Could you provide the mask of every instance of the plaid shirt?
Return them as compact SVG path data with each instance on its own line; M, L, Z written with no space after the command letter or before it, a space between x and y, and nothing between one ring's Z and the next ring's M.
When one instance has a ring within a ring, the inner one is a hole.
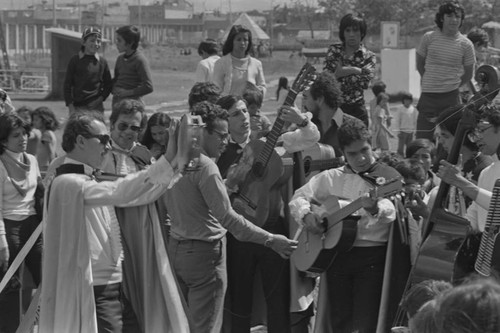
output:
M342 93L343 93L344 104L355 105L364 105L364 90L369 88L369 83L374 77L376 58L375 54L361 45L357 51L348 58L345 53L345 48L342 43L330 45L327 53L324 70L327 70L334 74L338 65L358 67L362 69L362 73L358 75L351 75L339 78L337 78L341 86Z

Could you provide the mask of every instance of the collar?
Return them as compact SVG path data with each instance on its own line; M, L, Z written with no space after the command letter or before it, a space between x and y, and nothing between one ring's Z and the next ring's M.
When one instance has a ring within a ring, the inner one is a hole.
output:
M130 59L132 57L137 53L137 50L134 50L131 54L127 55L126 54L125 52L123 55L124 60L126 60L126 61Z
M232 139L232 138L230 135L229 142L229 143L233 143L238 145L242 148L244 148L251 140L250 136L248 136L248 138L243 142L242 143L238 143Z
M23 157L23 153L22 152L18 153L11 151L7 149L5 149L4 152L10 156L13 159L17 161L22 162Z
M333 120L337 125L338 129L343 123L343 119L344 115L343 111L339 108L338 107L332 118L332 122Z
M112 149L112 152L119 153L129 156L133 153L132 152L136 146L137 144L138 143L134 142L131 148L127 150L122 148L115 143L113 141L111 145Z
M93 54L95 55L90 55L83 53L85 52L79 51L79 54L78 52L79 59L81 59L86 56L94 57L98 60L99 60L99 56L98 53Z
M88 165L79 161L73 159L68 157L65 157L63 164L70 164L83 165L84 169L84 174L89 176L93 176L93 173L94 169Z

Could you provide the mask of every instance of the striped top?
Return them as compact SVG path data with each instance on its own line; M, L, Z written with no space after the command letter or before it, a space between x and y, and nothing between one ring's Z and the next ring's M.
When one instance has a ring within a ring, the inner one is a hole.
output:
M440 30L437 30L425 33L417 50L419 55L425 58L425 69L421 84L421 88L422 92L433 93L443 93L452 91L459 88L464 71L464 67L475 64L474 48L472 42L465 36L458 32L455 36L450 36L444 35Z

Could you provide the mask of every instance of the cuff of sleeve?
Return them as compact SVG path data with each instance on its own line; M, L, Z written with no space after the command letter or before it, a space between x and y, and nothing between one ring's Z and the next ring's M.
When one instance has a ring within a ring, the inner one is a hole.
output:
M302 219L303 221L304 216L311 212L311 208L310 203L306 200L302 198L298 198L296 204L298 205L298 209L297 209L295 214L293 214L294 217L297 223L302 224Z

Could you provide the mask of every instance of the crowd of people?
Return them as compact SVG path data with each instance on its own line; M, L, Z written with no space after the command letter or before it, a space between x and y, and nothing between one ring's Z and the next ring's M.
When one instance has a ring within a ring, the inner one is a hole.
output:
M232 26L219 56L218 43L210 39L200 43L196 80L188 96L189 112L178 119L163 112L147 115L143 97L154 90L148 62L139 49L140 31L134 26L123 26L116 31L116 43L119 53L113 77L105 59L98 53L103 38L99 29L91 26L83 31L81 51L69 61L64 90L69 116L64 125L61 146L64 153L58 157L55 131L63 126L48 107L15 109L4 91L0 121L0 277L13 268L15 258L21 255L39 291L31 300L40 313L24 316L22 325L37 325L38 332L98 332L247 333L260 323L271 333L385 333L500 333L500 286L495 270L500 268L500 257L492 256L492 277L485 278L473 273L458 281L445 274L439 279L414 280L413 268L419 264L419 252L437 222L433 216L437 206L468 221L471 235L491 230L490 202L499 172L500 108L492 103L470 103L462 87L471 81L485 37L477 28L467 38L458 31L466 17L463 7L454 0L440 5L435 18L437 29L424 35L417 51L417 68L422 77L422 92L415 107L412 93L401 93L396 112L389 110L390 95L384 82L374 81L376 56L362 44L368 26L360 13L346 14L339 23L339 43L329 46L324 67L302 93L301 109L289 100L295 92L283 76L274 95L280 105L274 125L261 111L267 88L262 63L251 55L253 40L251 30L241 25ZM330 242L334 229L338 238L328 251L322 250L311 269L297 270L299 256L320 242ZM328 164L327 158L317 157L306 164L304 156L318 150L331 152L336 164L307 170L313 163ZM15 331L18 324L0 312L0 332ZM473 112L478 116L463 136L461 119ZM447 162L442 156L453 155L457 140L461 140L459 163ZM112 94L111 116L105 120L103 102ZM331 223L337 213L351 209L348 217ZM442 183L450 185L444 198L438 194ZM373 100L365 102L364 91L371 87ZM0 294L4 295L17 287L11 282ZM390 139L397 137L397 151L391 151ZM397 184L396 190L381 194L390 184ZM20 280L18 272L11 280Z

